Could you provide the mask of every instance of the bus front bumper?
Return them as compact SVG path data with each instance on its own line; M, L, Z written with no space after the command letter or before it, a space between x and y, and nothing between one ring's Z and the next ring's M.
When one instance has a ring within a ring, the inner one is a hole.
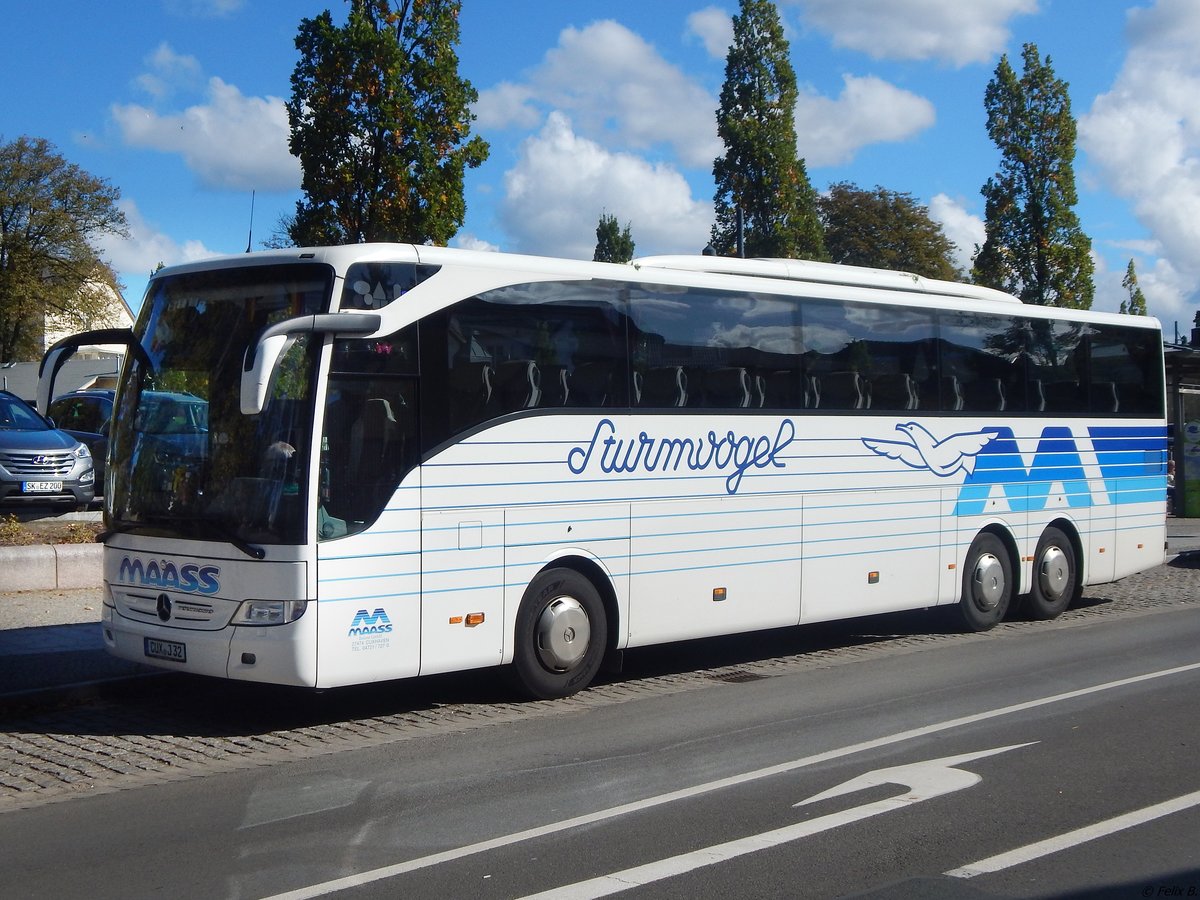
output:
M312 687L316 686L316 663L315 630L302 618L289 624L269 627L229 626L213 632L162 626L138 621L122 616L115 608L106 604L103 608L101 623L103 641L108 652L119 658L172 671L273 684Z

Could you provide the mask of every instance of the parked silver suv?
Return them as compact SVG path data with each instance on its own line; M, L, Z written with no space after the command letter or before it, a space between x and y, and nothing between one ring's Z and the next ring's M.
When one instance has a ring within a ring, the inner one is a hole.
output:
M82 509L94 498L95 473L91 456L86 446L63 432L54 428L28 404L7 391L0 391L0 505L31 504L69 504Z

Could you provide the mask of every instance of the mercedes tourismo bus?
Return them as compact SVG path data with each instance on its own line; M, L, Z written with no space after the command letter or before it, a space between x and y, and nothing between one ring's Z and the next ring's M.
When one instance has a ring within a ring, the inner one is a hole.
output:
M966 629L985 630L1018 611L1035 619L1056 617L1082 589L1163 563L1165 540L1166 432L1160 325L1148 318L1025 306L1004 293L899 273L793 261L659 256L620 266L406 245L361 245L250 254L165 269L152 277L133 332L100 334L129 344L112 419L106 483L103 641L119 657L200 674L320 688L481 667L507 666L530 695L556 698L586 687L607 655L656 643L933 606L956 607ZM60 341L43 361L42 409L62 360L98 333ZM164 395L208 404L203 426L173 410Z

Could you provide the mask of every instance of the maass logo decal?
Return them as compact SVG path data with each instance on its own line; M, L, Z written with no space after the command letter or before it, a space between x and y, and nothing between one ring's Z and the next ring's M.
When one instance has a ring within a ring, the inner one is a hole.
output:
M211 565L205 566L190 563L179 566L169 560L151 560L145 563L140 559L125 556L119 564L118 581L127 584L205 595L215 595L220 589L220 567Z
M378 608L370 613L364 609L357 610L348 632L348 636L355 637L364 637L373 635L390 634L394 629L384 609Z
M1011 512L1036 512L1045 508L1052 494L1061 494L1069 507L1087 508L1099 503L1120 504L1163 502L1166 488L1166 429L1160 426L1134 427L1089 426L1086 436L1077 436L1068 426L1044 426L1038 438L1023 439L1023 450L1010 427L990 427L977 432L958 433L939 440L916 422L896 425L904 440L862 438L862 443L874 453L945 479L962 472L954 516L981 515L990 498L1002 498Z

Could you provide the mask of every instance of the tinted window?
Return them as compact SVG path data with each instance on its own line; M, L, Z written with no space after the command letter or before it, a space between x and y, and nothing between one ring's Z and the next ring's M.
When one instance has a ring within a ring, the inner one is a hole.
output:
M867 409L900 410L937 407L938 398L938 367L933 314L923 310L825 301L805 301L802 310L805 367L816 402L808 405L823 409Z
M417 464L419 457L418 431L417 328L414 324L388 337L335 341L326 400L324 429L320 449L318 540L326 540L361 531L378 518L406 474Z
M697 290L635 287L631 292L633 329L633 404L643 407L662 408L695 407L713 409L764 408L802 408L804 391L799 359L801 344L798 303L791 298Z
M941 377L939 383L942 409L949 411L961 410L971 412L1006 411L1011 412L1028 410L1026 382L1028 331L1024 320L978 313L955 312L940 314Z
M356 263L350 266L345 279L341 302L341 309L379 309L398 299L418 284L435 274L440 267L405 263L378 262L374 263Z
M69 395L58 398L51 403L48 414L59 428L75 431L97 433L111 418L112 401L104 397L95 396Z
M628 406L625 298L620 285L588 282L520 285L469 298L428 319L422 327L422 364L424 401L424 444L428 449L489 419L531 408L611 408Z
M1090 401L1093 412L1114 412L1124 415L1139 416L1163 416L1163 359L1162 344L1157 331L1106 325L1092 326L1090 340Z
M1057 412L1084 412L1088 410L1086 384L1087 352L1085 340L1088 326L1075 322L1033 319L1028 322L1029 379L1030 409L1034 411Z

